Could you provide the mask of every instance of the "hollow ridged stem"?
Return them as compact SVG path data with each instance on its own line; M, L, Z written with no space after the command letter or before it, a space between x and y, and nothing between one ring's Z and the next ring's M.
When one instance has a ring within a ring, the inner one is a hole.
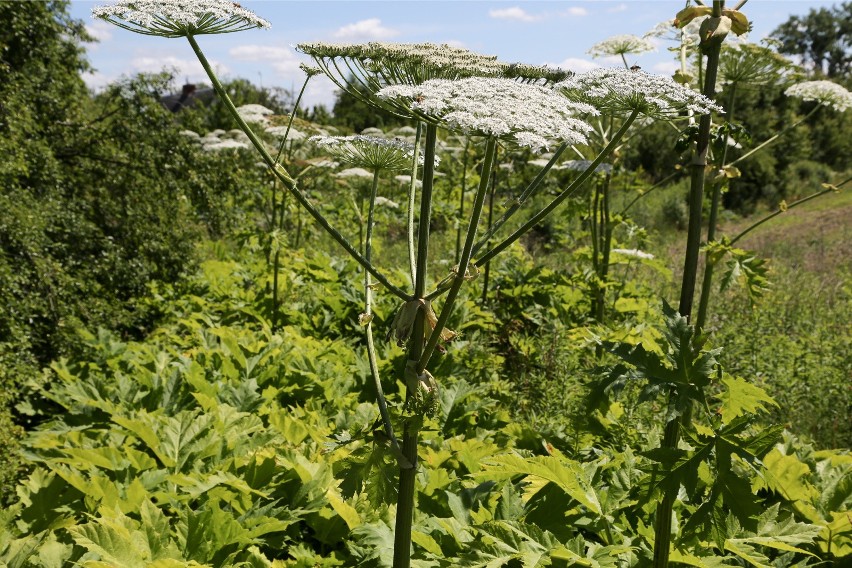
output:
M594 173L597 167L618 145L621 139L639 114L639 110L634 110L626 120L607 145L593 161L586 170L551 202L517 230L486 253L476 261L476 266L481 266L508 247L526 233L583 185L588 178Z
M408 246L410 270L412 285L414 285L416 277L415 227L416 187L419 151L419 146L422 134L422 122L418 121L416 129L411 176L408 195Z
M267 165L287 189L308 212L315 221L357 262L368 271L384 286L392 293L399 298L406 301L411 299L409 295L393 284L358 252L348 240L334 228L322 214L312 205L308 199L298 188L295 181L283 166L275 160L239 114L229 96L213 71L211 66L193 36L186 36L198 59L211 81L215 90L238 125L246 134Z
M441 332L445 327L454 306L455 301L464 281L470 261L476 234L479 224L496 154L496 139L492 137L487 140L485 154L479 186L475 197L464 245L459 264L436 324L422 353L417 365L418 373L422 372L426 367L440 339Z
M422 417L415 417L405 423L402 439L402 454L407 466L400 469L394 539L393 568L410 568L416 473L418 460L418 440L419 428L417 422ZM427 275L428 248L431 213L435 150L437 139L437 127L433 124L427 123L425 140L424 163L418 233L414 298L419 299L424 297ZM425 312L418 309L413 325L406 359L412 365L416 365L423 351L425 327ZM414 394L408 387L405 398L409 400Z
M466 136L463 153L462 170L459 204L459 215L458 219L462 219L464 216L465 194L466 188L466 179L468 159L468 153L470 138ZM460 258L461 250L461 236L462 232L460 224L456 231L455 262L458 263Z
M692 162L690 192L688 233L679 306L679 313L686 318L691 318L701 242L703 193L705 180L706 159L710 140L711 113L700 117L697 142ZM671 543L671 531L672 511L675 495L665 494L656 510L653 568L668 568ZM715 89L721 43L717 43L711 47L708 54L703 86L703 94L711 100L715 100ZM677 449L680 435L680 417L676 417L666 424L662 448ZM720 17L725 0L714 0L713 5L712 17ZM699 63L703 60L699 55Z
M488 230L474 247L473 254L475 254L484 247L493 236L505 223L510 217L514 215L535 192L557 161L568 147L568 143L562 143L555 151L552 157L522 193L516 198L512 204Z

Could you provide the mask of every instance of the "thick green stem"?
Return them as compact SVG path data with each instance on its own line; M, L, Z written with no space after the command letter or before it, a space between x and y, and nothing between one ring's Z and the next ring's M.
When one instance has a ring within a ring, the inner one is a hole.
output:
M418 416L406 421L402 438L402 451L405 467L401 465L400 470L394 542L393 568L410 568L413 518L415 506L415 485L418 460L418 439L419 429L418 422L423 418ZM435 149L437 138L437 127L433 124L427 124L426 128L424 164L418 232L414 294L414 298L419 299L424 297L427 278L427 267L433 184ZM418 310L412 329L407 355L407 366L416 366L423 351L425 331L425 310ZM417 385L407 385L406 400L410 400L414 395L411 388Z
M495 196L497 183L496 182L496 175L495 175L491 185L491 189L489 195L487 221L487 230L491 231ZM482 291L482 295L481 299L484 305L487 300L489 287L490 269L490 262L485 264L483 271ZM488 242L486 239L485 243L487 247Z
M705 255L704 271L697 315L695 323L696 330L700 332L705 326L715 265L708 251ZM715 238L716 228L718 217L718 212L721 200L721 190L726 178L713 181L713 192L711 200L711 208L708 223L706 243L712 242ZM737 84L733 83L730 88L726 113L726 121L730 124L733 120L736 88ZM719 170L724 166L727 156L728 144L725 140L718 162Z
M441 333L447 322L454 306L455 301L467 274L477 230L478 228L496 154L496 139L492 137L487 140L485 152L485 159L483 163L479 186L475 197L464 245L460 260L450 288L441 311L436 325L431 334L417 365L417 373L422 372L426 367L439 342Z
M596 322L604 323L604 313L610 257L610 252L612 240L612 224L610 220L610 207L609 190L612 177L608 174L602 184L600 210L600 244L599 248L600 260L598 264L597 276L598 280L596 294L596 301L594 317Z
M287 189L308 212L315 221L357 262L368 271L383 285L392 293L399 298L405 300L411 299L409 295L393 284L381 273L365 259L339 231L330 225L327 219L312 205L308 199L298 188L295 181L283 166L270 155L262 141L253 132L239 114L230 98L192 35L186 37L211 81L215 90L238 125L245 133L267 165Z
M462 231L460 222L464 217L465 196L466 188L466 180L468 157L468 153L470 138L466 137L463 153L462 172L459 202L459 211L458 220L459 224L456 231L455 262L458 264L461 252L461 239Z
M422 122L418 121L416 129L411 176L408 194L408 249L409 255L410 273L412 285L414 285L416 276L415 232L415 215L416 193L416 187L420 140L422 135Z
M476 266L481 266L508 247L531 229L577 190L582 187L586 180L593 174L600 163L611 154L638 115L639 111L633 111L607 145L580 176L564 190L549 204L531 218L512 234L490 250L477 260Z
M697 143L691 166L691 176L687 243L679 307L679 313L686 318L691 318L701 245L702 213L706 161L710 140L711 114L704 114L700 119ZM663 497L656 511L653 568L668 568L671 543L672 508L676 495L667 493ZM717 43L711 47L707 55L707 63L705 71L703 94L711 100L715 99L715 89L721 43ZM677 448L680 435L680 418L676 417L666 424L662 447L672 449ZM714 0L712 17L720 17L725 0Z

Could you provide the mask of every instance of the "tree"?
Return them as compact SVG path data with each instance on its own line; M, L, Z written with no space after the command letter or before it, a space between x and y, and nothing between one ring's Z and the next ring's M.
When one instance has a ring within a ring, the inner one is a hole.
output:
M852 2L842 2L839 7L811 9L806 16L793 16L772 32L771 36L780 42L779 51L786 54L800 56L806 69L815 75L843 80L847 78L852 70Z

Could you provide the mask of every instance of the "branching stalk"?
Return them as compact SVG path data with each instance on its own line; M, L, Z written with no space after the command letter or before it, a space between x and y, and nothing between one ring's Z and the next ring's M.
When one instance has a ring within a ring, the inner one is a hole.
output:
M568 143L562 143L555 151L552 157L548 162L518 197L514 201L494 224L492 224L484 235L474 247L473 252L474 254L483 248L486 244L505 223L511 217L517 212L536 191L546 176L558 160L568 147Z
M408 244L410 271L412 285L414 285L416 277L415 231L415 221L416 185L419 151L419 146L422 134L422 122L418 121L417 124L415 137L411 176L408 195Z
M691 318L701 242L703 196L706 161L710 141L711 113L701 116L696 147L692 162L690 193L688 236L679 306L679 312L683 317ZM675 495L667 493L663 497L656 511L653 568L667 568L670 556L672 511ZM703 94L711 100L715 99L715 89L721 43L716 43L709 49L703 85ZM680 418L676 417L666 424L662 448L677 449L680 435ZM713 0L712 17L720 17L725 0Z
M400 467L398 496L394 538L393 568L410 568L414 506L415 486L418 458L419 416L405 422L402 440L402 455L408 467ZM426 130L423 174L418 232L414 295L415 299L423 298L426 289L429 234L431 214L435 150L437 139L437 126L428 122ZM425 312L418 309L413 325L406 358L409 365L416 365L423 351L425 328ZM407 402L415 394L407 387L406 392Z
M457 267L455 275L436 324L423 351L417 365L418 373L422 372L426 367L440 340L441 332L445 327L454 306L455 301L466 276L479 223L495 159L497 146L495 138L491 137L487 140L479 187L475 197L461 258Z
M572 183L547 205L508 237L495 246L476 261L476 266L481 266L508 247L531 229L582 186L585 182L595 171L597 167L618 145L621 139L639 114L639 110L634 110L602 151L592 162L587 169L580 174Z
M308 199L298 188L295 181L281 164L274 160L265 147L239 114L229 96L213 71L210 65L193 36L187 36L188 41L211 81L216 92L222 100L234 119L247 136L261 156L263 160L288 190L329 235L357 262L368 271L385 287L398 298L408 301L411 297L392 283L357 251L340 232L335 229L323 215L312 205Z

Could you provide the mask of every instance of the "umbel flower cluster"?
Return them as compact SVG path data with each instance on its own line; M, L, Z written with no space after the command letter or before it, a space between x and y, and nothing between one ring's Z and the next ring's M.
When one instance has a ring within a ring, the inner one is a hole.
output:
M270 28L269 22L232 1L224 0L170 0L166 2L159 0L119 0L113 4L95 7L92 12L94 16L105 20L124 29L138 33L173 38L194 35L228 33L257 28Z
M341 162L357 168L363 168L371 172L380 171L403 171L411 168L411 161L414 154L414 145L397 139L388 139L362 135L351 136L312 136L309 141L324 149ZM423 156L421 155L418 162L423 163Z
M544 86L519 83L509 78L472 77L458 80L433 79L419 85L397 85L386 87L378 92L378 97L395 106L402 113L455 130L475 135L500 138L536 150L548 147L551 141L558 140L580 145L586 141L585 133L592 129L588 124L573 117L575 113L598 114L595 108L583 103L575 103Z
M596 44L591 47L588 53L594 57L599 57L616 56L630 54L636 54L655 51L656 47L650 40L630 34L623 34L614 36Z
M566 78L570 73L558 68L501 62L494 56L479 54L465 49L444 44L371 42L364 44L339 44L318 42L300 44L296 48L311 56L324 73L328 76L342 89L359 98L366 98L388 85L417 85L431 79L459 79L471 77L509 77L525 83L549 84Z
M852 93L836 83L822 80L823 81L810 81L796 84L790 87L785 91L785 95L792 97L800 98L805 101L815 101L831 107L840 112L843 112L852 107Z
M649 74L639 70L635 71L626 69L614 68L610 69L596 69L569 78L556 84L553 88L561 91L570 98L588 103L603 112L615 114L624 114L636 111L650 117L665 117L676 116L686 109L702 115L712 112L723 112L722 108L703 95L664 76Z

